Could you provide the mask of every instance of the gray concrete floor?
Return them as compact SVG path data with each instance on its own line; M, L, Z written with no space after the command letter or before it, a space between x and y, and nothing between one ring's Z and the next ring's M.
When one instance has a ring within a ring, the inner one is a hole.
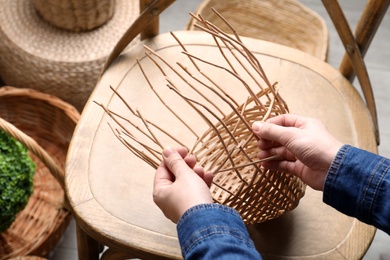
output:
M390 40L390 10L386 16L366 56L367 65L374 88L377 105L381 135L381 144L378 152L382 155L390 158L390 106L388 105L390 101L390 48L388 48ZM165 32L179 30L183 29L188 19L188 13L195 10L202 0L177 0L174 4L161 15L161 32ZM328 25L330 32L330 53L328 62L337 67L342 56L343 52L343 47L325 10L320 1L304 0L299 0L303 3L324 17ZM50 259L57 260L73 260L77 259L77 246L75 232L75 224L72 222L62 240L52 253ZM377 231L375 238L364 259L369 260L390 259L390 237L382 231ZM340 0L352 27L356 24L358 18L366 0L356 0L352 1L344 0Z

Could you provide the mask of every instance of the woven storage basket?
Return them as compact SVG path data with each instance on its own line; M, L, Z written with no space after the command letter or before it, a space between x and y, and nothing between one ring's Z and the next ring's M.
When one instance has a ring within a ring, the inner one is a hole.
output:
M56 28L41 17L35 9L33 0L0 0L0 76L5 84L16 87L36 89L41 92L54 95L71 104L81 111L91 92L95 86L103 65L112 49L139 13L139 1L115 0L115 6L113 15L105 24L95 29L78 33ZM54 1L42 1L44 7ZM81 3L89 0L80 0ZM67 1L57 1L62 3ZM70 2L79 2L75 0ZM99 1L92 1L98 3Z
M28 255L45 256L51 251L58 242L68 225L71 218L70 212L64 208L64 190L59 183L63 183L63 172L67 150L75 127L80 115L74 107L53 96L41 93L34 90L9 87L0 87L0 128L5 130L27 146L34 161L38 165L34 178L34 190L25 209L20 212L8 230L0 234L0 259L6 259Z
M298 49L317 57L323 60L327 60L328 42L328 30L325 22L322 17L299 2L295 0L260 0L204 0L198 8L195 13L202 15L204 19L209 21L224 30L228 29L224 23L210 10L214 7L220 14L224 16L235 29L240 32L240 35L258 39L266 40ZM190 19L187 25L187 30L196 30L195 24L197 23L195 19Z
M76 32L94 29L106 23L112 16L114 12L115 0L33 0L35 8L42 17L51 24L61 29L64 29Z
M146 83L141 83L138 75L131 76L138 79L127 86L122 86L117 90L112 86L115 96L108 107L95 100L105 111L112 120L109 124L117 138L135 155L154 168L158 167L161 161L161 150L166 146L186 146L204 168L213 172L214 179L210 189L215 202L235 208L241 215L246 224L259 223L275 218L297 206L305 191L305 184L298 178L290 174L265 169L257 157L257 142L251 128L254 121L259 121L282 114L288 113L288 107L279 94L279 87L277 83L271 84L259 62L245 45L238 35L221 31L212 24L200 19L204 31L209 33L219 47L214 50L221 52L220 58L213 54L213 60L208 60L207 52L203 53L201 47L197 49L190 45L184 46L177 37L172 34L183 50L178 49L178 55L168 57L164 57L145 46L146 57L139 58L138 65ZM133 87L142 94L141 102L131 97ZM127 103L126 96L132 101Z

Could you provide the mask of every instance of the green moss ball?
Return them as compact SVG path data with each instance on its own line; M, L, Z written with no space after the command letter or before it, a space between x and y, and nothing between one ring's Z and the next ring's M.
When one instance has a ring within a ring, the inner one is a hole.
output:
M33 161L29 156L27 148L2 130L0 130L0 233L8 229L15 219L17 214L26 206L29 198L33 191L33 178L36 167Z

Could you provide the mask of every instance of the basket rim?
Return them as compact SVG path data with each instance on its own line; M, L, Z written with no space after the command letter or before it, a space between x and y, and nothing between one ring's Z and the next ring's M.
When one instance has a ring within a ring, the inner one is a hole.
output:
M34 241L30 241L24 246L17 245L15 246L7 245L6 254L4 257L16 257L21 254L31 254L45 256L51 251L58 242L72 218L71 211L65 207L64 200L66 203L66 193L64 187L54 183L58 182L54 179L48 177L53 174L52 169L31 149L29 149L42 164L39 162L35 175L39 177L40 182L50 185L46 188L43 186L38 189L38 193L32 194L26 207L21 211L20 220L16 219L15 221L21 221L19 225L23 225L23 223L36 220L36 218L43 221L41 214L35 216L34 214L37 207L43 209L50 213L46 217L52 219L48 225L29 225L26 227L34 227L39 229L37 232L38 236ZM26 97L48 103L48 109L56 107L63 118L70 118L69 125L76 127L78 121L80 116L77 110L71 105L52 95L43 93L32 89L24 88L17 88L9 86L0 87L0 98L5 100L9 97ZM15 240L15 232L20 232L21 228L12 224L10 228L14 228L8 234L8 230L1 234L2 238L6 241L8 236ZM57 192L51 195L44 195L41 191L49 191L54 188ZM45 139L45 134L40 134L37 130L35 137L40 137L37 139ZM22 139L24 134L29 138L23 131L18 128L14 127L12 123L8 123L19 131ZM65 160L60 163L65 164L66 151L62 151L60 156ZM5 111L9 110L6 105ZM1 120L7 122L5 119L1 118ZM56 198L51 197L56 194ZM46 201L46 197L51 199ZM7 112L4 117L7 118ZM46 207L50 208L49 212L48 210ZM48 172L52 173L47 175ZM16 121L17 119L11 121Z
M58 97L54 95L41 92L31 88L22 88L5 85L0 87L0 96L28 96L34 99L45 101L52 105L57 107L65 112L68 117L74 122L77 123L80 118L80 114L76 108L72 105L64 101Z

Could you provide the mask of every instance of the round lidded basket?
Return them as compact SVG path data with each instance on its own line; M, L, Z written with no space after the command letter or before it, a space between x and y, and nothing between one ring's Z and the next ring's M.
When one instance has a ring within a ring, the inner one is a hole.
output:
M263 0L259 1L255 0L226 0L222 1L218 0L204 0L194 14L200 15L204 18L223 30L229 29L210 8L214 8L223 16L227 19L232 26L243 36L269 41L298 49L317 57L322 60L327 60L328 44L329 40L328 29L324 20L322 17L296 0ZM187 24L186 29L191 30L197 30L195 25L199 24L196 19L191 18Z
M37 166L34 178L34 190L26 206L17 216L15 220L7 230L0 234L0 259L6 259L28 255L45 256L52 250L59 241L67 227L72 217L70 211L65 208L66 202L63 186L63 172L67 150L75 127L80 115L74 107L56 97L29 89L16 88L7 86L0 88L0 128L12 135L29 149L32 158Z
M96 84L103 66L112 49L140 12L139 4L135 1L120 0L110 1L103 5L114 9L111 18L97 28L86 31L77 32L56 27L42 17L35 8L33 0L0 0L0 49L0 77L6 85L23 88L28 87L44 93L53 95L74 106L81 112L92 91ZM107 1L74 0L54 1L42 1L42 8L47 8L53 3L93 3L94 12L101 13L100 4ZM57 7L57 11L65 11ZM59 18L63 14L57 14Z
M33 0L34 6L35 8L42 17L53 26L75 32L85 31L94 29L106 23L114 15L115 0Z
M145 78L145 83L140 83L139 75L131 74L132 78L137 77L137 83L132 83L130 88L125 86L111 87L116 96L107 107L98 100L94 101L103 108L110 119L109 124L117 138L137 157L156 169L161 161L161 151L166 146L186 146L191 154L196 156L201 166L213 172L214 176L211 192L215 202L235 208L241 215L246 224L259 223L275 218L286 212L295 208L304 195L306 186L299 178L290 174L266 169L260 163L273 158L257 159L257 140L251 129L252 123L282 114L288 113L288 107L280 95L278 82L271 84L256 56L247 49L238 34L228 34L202 18L194 15L202 25L200 28L210 35L218 47L213 50L221 52L220 58L213 54L213 61L207 60L208 54L202 48L184 44L172 33L174 39L182 49L178 48L184 56L166 57L145 46L145 57L137 59L140 75ZM131 97L131 88L136 88L143 94L141 100Z

